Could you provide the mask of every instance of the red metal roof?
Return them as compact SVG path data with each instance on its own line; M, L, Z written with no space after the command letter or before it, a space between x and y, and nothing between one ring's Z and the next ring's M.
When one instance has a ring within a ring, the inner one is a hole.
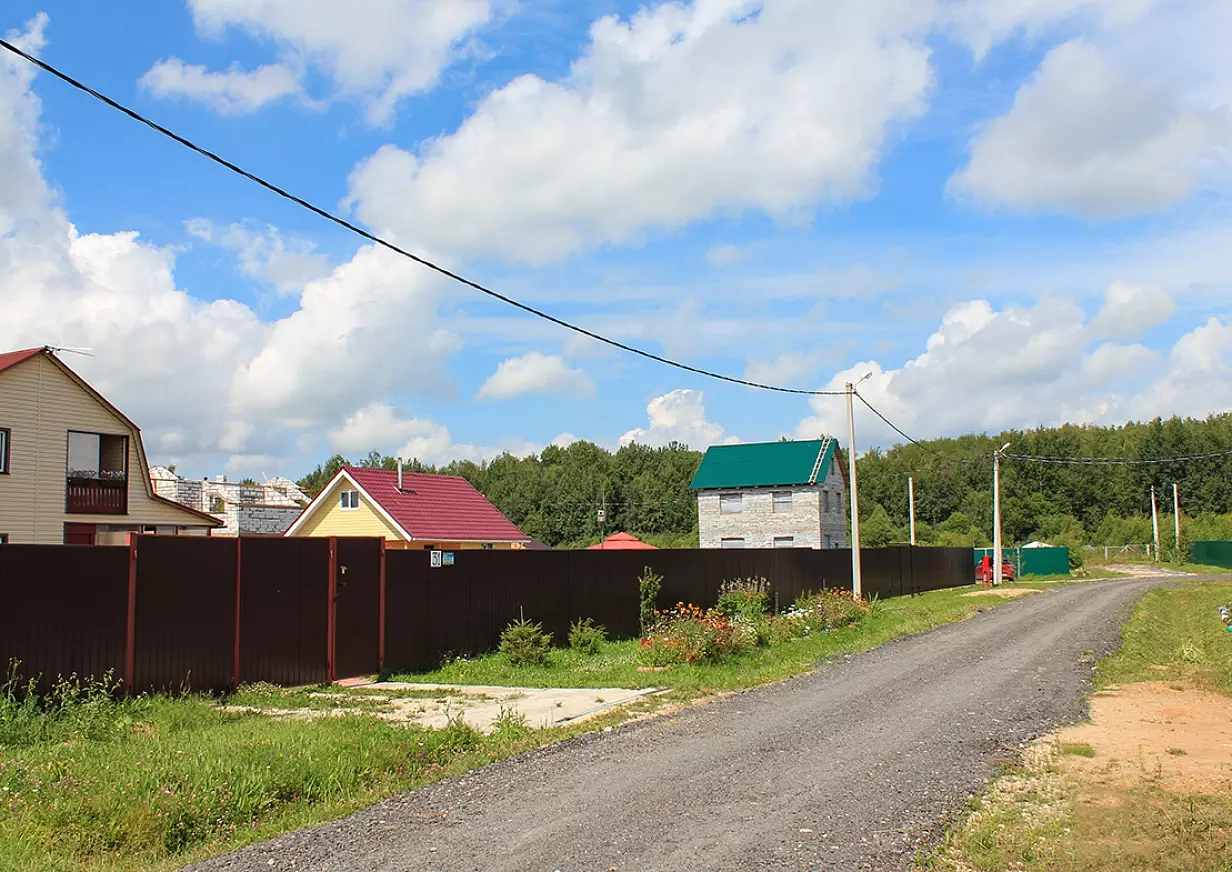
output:
M644 542L631 534L621 532L608 537L596 545L590 546L585 550L659 550L657 547Z
M5 353L0 353L0 372L25 361L45 351L44 347L23 350Z
M405 530L416 539L451 541L526 541L530 538L513 524L465 479L461 477L418 473L404 473L402 492L397 488L398 476L397 471L348 467L346 473Z

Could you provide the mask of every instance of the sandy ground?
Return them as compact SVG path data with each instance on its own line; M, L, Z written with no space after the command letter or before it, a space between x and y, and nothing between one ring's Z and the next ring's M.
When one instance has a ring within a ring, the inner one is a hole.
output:
M1095 755L1089 758L1066 754L1065 767L1076 773L1088 773L1115 782L1137 780L1144 776L1157 777L1164 786L1186 790L1208 790L1232 780L1232 698L1160 682L1135 683L1095 694L1090 701L1090 722L1060 730L1057 738L1064 744L1089 744Z
M1133 578L1156 577L1188 577L1192 574L1172 569L1166 568L1158 564L1107 564L1098 568L1119 573Z
M377 704L380 709L368 712L383 719L401 723L417 723L426 727L445 727L451 718L458 717L482 732L492 732L507 711L520 714L531 728L542 728L586 719L619 706L663 691L655 688L633 690L614 688L533 688L435 685L398 682L380 682L312 696L334 700L338 706L330 709L289 709L228 706L231 711L257 711L270 717L300 719L342 716L361 712L360 703ZM416 697L397 697L380 691L421 691ZM347 705L348 700L355 702L353 707Z
M963 597L974 597L991 596L1011 599L1030 594L1040 593L1040 591L1027 588L1021 588L1017 589L990 589L980 590L962 594Z

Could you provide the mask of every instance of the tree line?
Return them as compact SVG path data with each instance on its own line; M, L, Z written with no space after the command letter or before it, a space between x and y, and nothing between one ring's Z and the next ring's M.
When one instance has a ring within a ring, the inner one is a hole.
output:
M1150 460L1208 453L1232 448L1232 412L1200 420L1176 418L1108 427L1072 425L947 438L871 451L859 459L861 539L868 547L909 541L907 476L914 478L918 543L977 546L992 544L992 459L994 450L1009 441L1009 453L1059 459L1087 457ZM662 547L697 547L696 501L688 486L703 454L678 443L656 448L633 444L612 452L584 440L566 447L550 446L537 455L519 458L507 454L486 462L457 461L436 468L411 459L407 470L459 475L467 479L527 534L555 547L581 547L598 541L600 535L624 530ZM1171 504L1173 482L1179 486L1184 527L1182 541L1232 538L1232 455L1192 461L1110 466L1041 463L1005 458L1001 463L1003 532L1006 545L1040 540L1080 550L1083 545L1143 544L1151 541L1150 489L1157 487L1162 547L1173 548ZM298 482L309 492L319 491L348 460L337 454ZM357 465L394 469L397 460L373 451ZM601 527L598 517L600 508L607 516Z

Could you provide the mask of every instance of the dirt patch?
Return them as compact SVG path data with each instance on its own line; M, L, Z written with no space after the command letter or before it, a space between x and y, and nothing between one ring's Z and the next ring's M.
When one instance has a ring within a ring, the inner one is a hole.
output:
M1135 578L1160 577L1189 577L1190 573L1164 567L1158 564L1107 564L1101 568Z
M1016 588L1014 589L990 589L975 591L963 594L962 597L977 597L988 596L1006 598L1016 598L1025 595L1039 593L1039 590L1027 588Z
M1091 700L1091 722L1059 731L1058 740L1065 745L1089 745L1095 755L1088 757L1064 755L1065 767L1077 773L1090 774L1107 783L1136 782L1147 776L1172 789L1195 791L1225 790L1232 777L1232 698L1162 682L1135 683L1095 694Z

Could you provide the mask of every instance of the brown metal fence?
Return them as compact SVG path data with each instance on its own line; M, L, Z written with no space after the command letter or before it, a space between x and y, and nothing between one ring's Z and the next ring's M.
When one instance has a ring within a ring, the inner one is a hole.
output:
M302 685L379 671L429 668L449 654L485 652L496 647L502 629L520 617L536 620L562 644L572 621L588 616L616 638L638 634L638 578L648 566L664 577L657 607L667 608L678 602L712 606L725 579L766 577L776 606L784 607L804 591L851 586L850 550L838 550L480 551L454 552L452 565L432 568L428 551L386 551L380 539L223 539L139 536L127 547L5 545L0 553L0 665L16 658L24 675L40 676L43 686L59 675L100 676L110 670L132 690L222 690L250 680ZM894 547L862 551L862 577L866 595L888 598L971 583L971 549Z

